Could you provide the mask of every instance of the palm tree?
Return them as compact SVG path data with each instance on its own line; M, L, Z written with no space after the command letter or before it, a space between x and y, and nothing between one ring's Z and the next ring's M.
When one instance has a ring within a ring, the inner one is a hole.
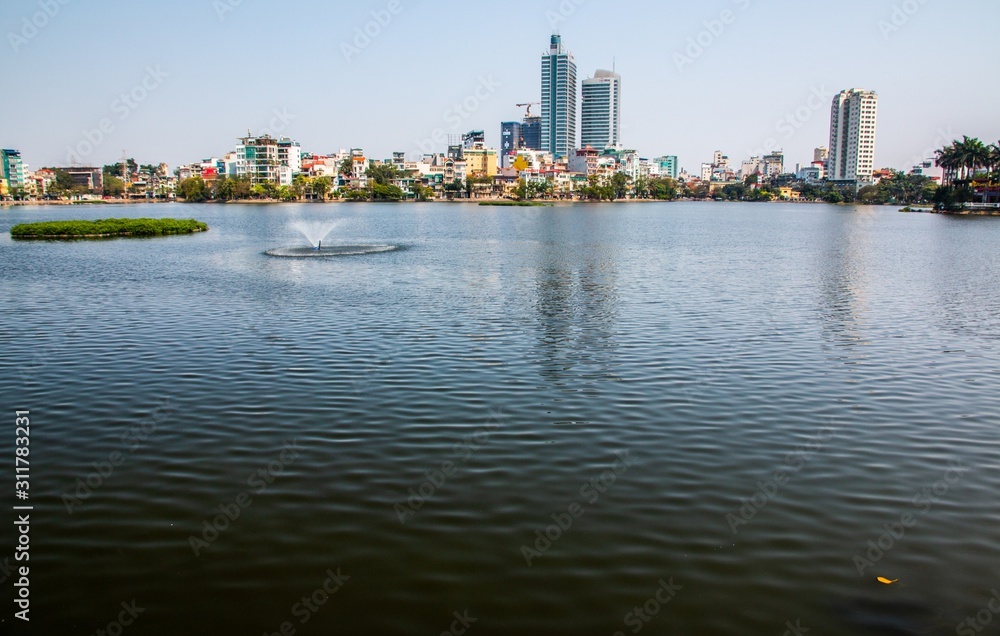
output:
M958 158L958 143L957 141L952 144L941 149L935 152L937 166L944 168L944 181L943 185L948 186L956 179L957 175L959 161Z
M980 168L987 167L990 165L990 151L988 146L984 144L977 138L964 137L964 147L966 159L966 166L969 170L968 175L968 180L974 180Z
M1000 182L1000 140L995 144L989 146L989 160L991 179L992 183Z

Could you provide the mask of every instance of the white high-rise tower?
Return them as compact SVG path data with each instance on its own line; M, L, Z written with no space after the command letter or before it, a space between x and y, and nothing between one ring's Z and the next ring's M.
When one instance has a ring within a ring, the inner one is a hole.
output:
M830 142L827 164L828 179L832 181L867 183L873 179L878 95L874 92L860 89L850 89L842 92L834 98L831 113Z
M621 90L621 76L615 72L604 70L598 70L593 78L583 80L582 85L581 141L581 147L589 146L601 150L607 147L621 147L621 122L620 118Z

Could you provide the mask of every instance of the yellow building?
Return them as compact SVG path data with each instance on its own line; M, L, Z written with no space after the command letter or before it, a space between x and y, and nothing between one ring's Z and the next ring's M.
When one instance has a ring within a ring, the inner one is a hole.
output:
M780 187L779 190L779 197L783 200L796 201L800 200L800 193L794 190L790 187Z
M480 147L477 143L477 147L470 149L465 149L463 153L467 166L467 172L469 176L485 176L494 177L499 173L498 162L498 155L496 150Z

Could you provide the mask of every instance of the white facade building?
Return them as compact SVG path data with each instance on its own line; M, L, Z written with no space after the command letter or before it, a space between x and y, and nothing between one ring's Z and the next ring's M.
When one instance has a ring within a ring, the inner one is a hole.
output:
M834 98L831 113L830 141L829 154L827 161L828 179L832 181L871 183L874 170L874 162L878 95L874 92L861 89L850 89L842 92Z
M620 116L621 94L621 76L611 71L598 70L593 78L585 79L582 84L581 147L589 146L601 150L608 147L621 148L621 121Z

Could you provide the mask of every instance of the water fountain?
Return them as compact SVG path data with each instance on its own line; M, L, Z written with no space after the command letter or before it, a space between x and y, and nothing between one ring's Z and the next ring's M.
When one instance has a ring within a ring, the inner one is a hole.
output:
M341 222L337 220L333 221L299 221L291 222L289 228L297 231L309 241L310 246L277 248L266 252L270 256L289 258L308 258L350 256L388 252L398 250L399 246L380 244L322 244Z

